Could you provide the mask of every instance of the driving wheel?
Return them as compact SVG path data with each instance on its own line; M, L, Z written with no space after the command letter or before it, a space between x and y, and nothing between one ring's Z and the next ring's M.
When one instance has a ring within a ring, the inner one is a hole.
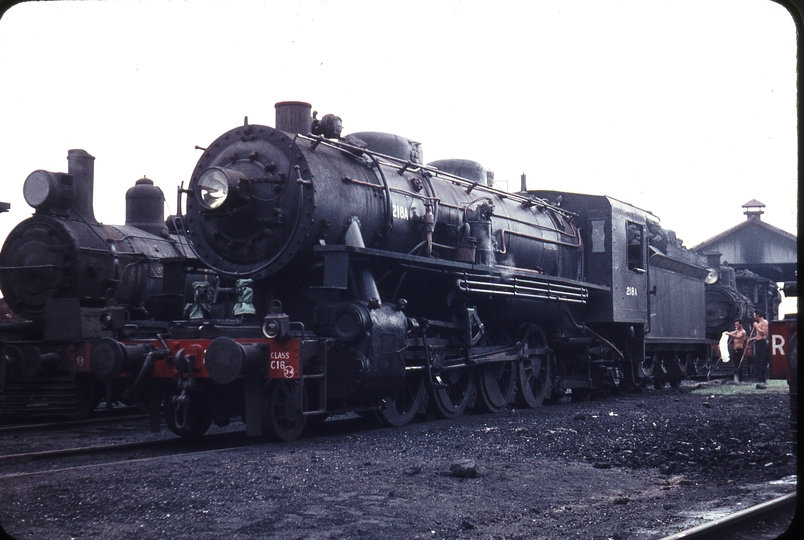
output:
M483 365L476 374L477 392L479 398L476 405L480 409L487 412L500 412L514 399L516 388L517 365L513 362L496 362ZM508 333L500 329L489 332L483 339L482 347L509 346L512 341Z
M447 419L458 417L464 412L473 397L474 385L474 371L467 369L452 369L443 371L437 379L439 386L432 386L431 411L439 417Z
M525 351L526 359L519 363L519 387L517 395L517 402L520 406L533 407L540 407L551 391L550 352L545 334L540 327L533 325L527 331L524 339L526 346Z
M398 427L405 425L412 421L422 407L425 397L425 381L423 369L415 371L407 371L402 388L394 395L384 399L384 405L378 412L379 419L386 425Z

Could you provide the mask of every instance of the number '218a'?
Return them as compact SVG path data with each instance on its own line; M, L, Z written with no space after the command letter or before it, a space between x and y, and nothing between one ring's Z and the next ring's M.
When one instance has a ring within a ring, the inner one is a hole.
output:
M410 219L410 216L408 208L404 206L393 204L393 218L397 219L408 220Z

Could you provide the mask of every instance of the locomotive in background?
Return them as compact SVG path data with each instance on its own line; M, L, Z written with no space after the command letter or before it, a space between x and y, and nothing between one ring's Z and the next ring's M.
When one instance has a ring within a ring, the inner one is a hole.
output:
M709 266L712 270L706 280L706 314L707 336L714 342L720 342L713 352L713 356L707 365L699 367L699 371L716 376L734 376L736 380L741 380L750 375L755 363L752 349L748 347L744 358L737 357L730 339L724 348L725 340L721 340L722 332L734 330L736 320L740 320L746 332L750 335L753 322L753 312L758 310L765 314L765 318L770 321L777 320L781 299L778 285L773 281L758 275L748 270L736 270L720 261L721 253L714 253L707 256Z
M170 233L164 219L162 191L147 179L141 179L126 194L126 225L118 226L102 225L95 220L92 199L94 183L94 158L83 150L69 151L67 174L38 170L28 175L23 188L26 201L36 212L13 229L0 252L0 284L7 309L0 327L0 412L4 416L59 412L74 417L86 416L106 394L108 401L123 394L127 381L105 371L101 361L90 362L90 350L107 340L141 333L152 336L170 331L165 321L180 317L184 296L185 264L192 260L183 239Z
M706 326L705 279L710 273L704 258L682 248L651 213L606 196L530 191L509 194L493 188L486 170L477 162L455 159L423 164L420 144L389 133L365 132L341 137L341 119L329 114L318 120L308 103L279 102L275 128L247 123L224 134L203 151L187 188L179 188L179 214L163 221L161 192L143 179L127 206L126 226L98 225L92 214L92 157L82 151L70 151L68 173L33 172L24 185L25 197L37 213L13 230L0 253L0 286L11 309L26 320L0 326L3 344L2 412L56 408L56 398L43 392L50 384L73 385L73 415L79 415L101 398L140 403L151 411L155 426L160 402L169 428L191 438L242 414L248 434L292 441L311 423L343 410L375 414L388 425L404 425L424 411L451 419L471 407L497 412L512 403L533 407L568 394L583 400L596 390L629 390L645 385L677 384L698 365L709 363L712 349Z

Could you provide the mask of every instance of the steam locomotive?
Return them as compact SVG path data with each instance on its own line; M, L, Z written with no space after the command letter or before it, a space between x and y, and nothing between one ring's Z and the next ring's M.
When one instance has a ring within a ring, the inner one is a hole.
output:
M145 178L127 193L126 225L115 227L96 223L92 210L92 158L84 150L69 151L67 173L36 171L25 181L24 194L36 213L13 230L0 253L0 287L11 310L25 320L0 324L0 413L60 409L80 416L100 400L138 403L149 411L156 429L161 405L167 426L180 436L196 437L241 415L248 434L288 441L331 414L347 411L376 415L387 425L401 426L424 412L451 419L470 407L495 412L512 404L532 408L567 395L584 400L597 390L624 391L646 385L677 384L697 366L711 361L712 341L707 335L705 281L710 272L704 257L685 250L651 213L610 197L542 191L503 192L492 187L491 175L478 163L460 158L423 164L421 144L393 134L364 132L341 136L342 120L333 115L318 116L306 102L277 103L275 128L244 122L204 148L187 187L179 187L179 215L163 218L162 192Z
M736 270L721 262L719 252L707 256L710 272L706 279L706 306L707 336L718 344L711 358L702 365L697 365L697 370L712 376L732 376L738 381L752 375L751 371L756 369L751 347L746 350L746 354L742 357L736 354L731 339L727 343L722 336L723 332L734 329L734 322L739 320L746 329L752 328L754 310L760 310L768 320L777 320L781 298L778 285L771 280L747 270Z

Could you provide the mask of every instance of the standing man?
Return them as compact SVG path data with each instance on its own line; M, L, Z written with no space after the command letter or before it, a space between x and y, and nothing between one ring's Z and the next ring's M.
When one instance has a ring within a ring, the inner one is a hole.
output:
M742 321L739 319L734 320L735 330L730 332L723 332L732 338L732 348L734 352L734 356L730 359L735 362L733 365L737 371L735 373L736 380L742 380L739 371L742 368L740 364L743 359L746 337L746 333L743 327Z
M768 323L764 318L764 312L760 310L754 310L753 337L749 338L748 342L754 342L754 352L756 371L758 379L762 382L766 382L767 378L766 374L768 341Z

